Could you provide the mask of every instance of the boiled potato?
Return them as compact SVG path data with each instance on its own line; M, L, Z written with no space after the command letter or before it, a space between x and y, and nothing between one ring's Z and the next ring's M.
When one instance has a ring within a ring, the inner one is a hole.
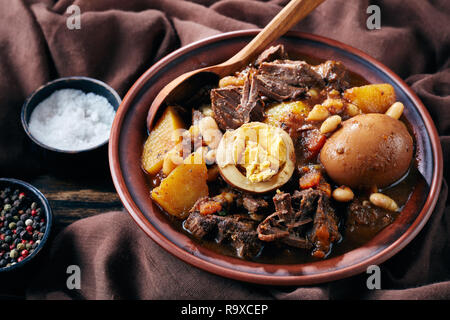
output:
M205 147L200 147L194 152L189 155L184 159L184 163L187 164L205 164L205 157L208 149Z
M180 129L184 128L184 123L173 107L168 107L164 113L150 133L145 143L142 156L142 168L149 174L156 174L161 170L165 156L181 139L180 132L176 129Z
M351 103L355 105L365 113L385 113L392 104L396 101L396 97L394 89L391 84L372 84L359 87L355 87L348 89L344 93L344 98Z
M168 213L178 218L182 219L186 217L189 211L198 199L208 195L207 176L207 169L205 164L182 164L174 169L166 178L162 180L160 185L152 190L151 195L154 200Z
M265 123L275 126L279 126L286 118L287 115L292 114L302 117L308 115L309 109L307 105L300 101L294 101L296 102L285 103L281 103L270 107L265 111L266 115Z

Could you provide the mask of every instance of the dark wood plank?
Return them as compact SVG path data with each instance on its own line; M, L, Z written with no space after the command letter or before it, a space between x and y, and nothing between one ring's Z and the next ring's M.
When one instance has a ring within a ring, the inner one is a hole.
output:
M120 211L123 207L111 181L106 177L77 178L64 176L60 177L53 175L43 175L36 177L28 181L43 193L48 200L52 209L55 220L55 231L59 231L66 226L80 219L112 211Z

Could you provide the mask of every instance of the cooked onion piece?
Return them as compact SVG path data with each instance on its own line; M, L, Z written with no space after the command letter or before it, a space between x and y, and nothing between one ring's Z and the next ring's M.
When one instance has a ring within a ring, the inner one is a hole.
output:
M264 193L278 188L287 182L291 177L293 173L295 165L295 152L293 143L291 138L283 129L259 122L252 122L243 125L237 129L225 133L218 146L216 158L221 175L227 183L238 189L254 193Z

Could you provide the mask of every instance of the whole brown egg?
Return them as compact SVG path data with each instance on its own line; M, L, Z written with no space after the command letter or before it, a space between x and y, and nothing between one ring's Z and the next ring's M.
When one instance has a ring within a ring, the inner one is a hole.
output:
M407 171L411 163L413 152L413 140L404 123L399 120L390 117L384 114L371 113L356 116L343 122L342 127L329 138L322 149L320 155L320 160L330 178L339 185L345 185L357 189L369 188L373 186L382 187L388 186L401 178Z

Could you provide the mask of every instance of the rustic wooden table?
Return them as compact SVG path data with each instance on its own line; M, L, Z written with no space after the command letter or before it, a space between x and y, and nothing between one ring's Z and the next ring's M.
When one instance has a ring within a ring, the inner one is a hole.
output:
M68 157L69 163L64 159L58 159L39 174L21 179L30 183L40 190L48 200L53 211L54 221L53 229L52 233L55 234L68 225L80 219L95 215L101 214L106 212L122 210L123 207L114 187L109 171L107 150L106 147L99 152L87 155L88 160L84 159L80 159L74 156L72 161L71 156Z

